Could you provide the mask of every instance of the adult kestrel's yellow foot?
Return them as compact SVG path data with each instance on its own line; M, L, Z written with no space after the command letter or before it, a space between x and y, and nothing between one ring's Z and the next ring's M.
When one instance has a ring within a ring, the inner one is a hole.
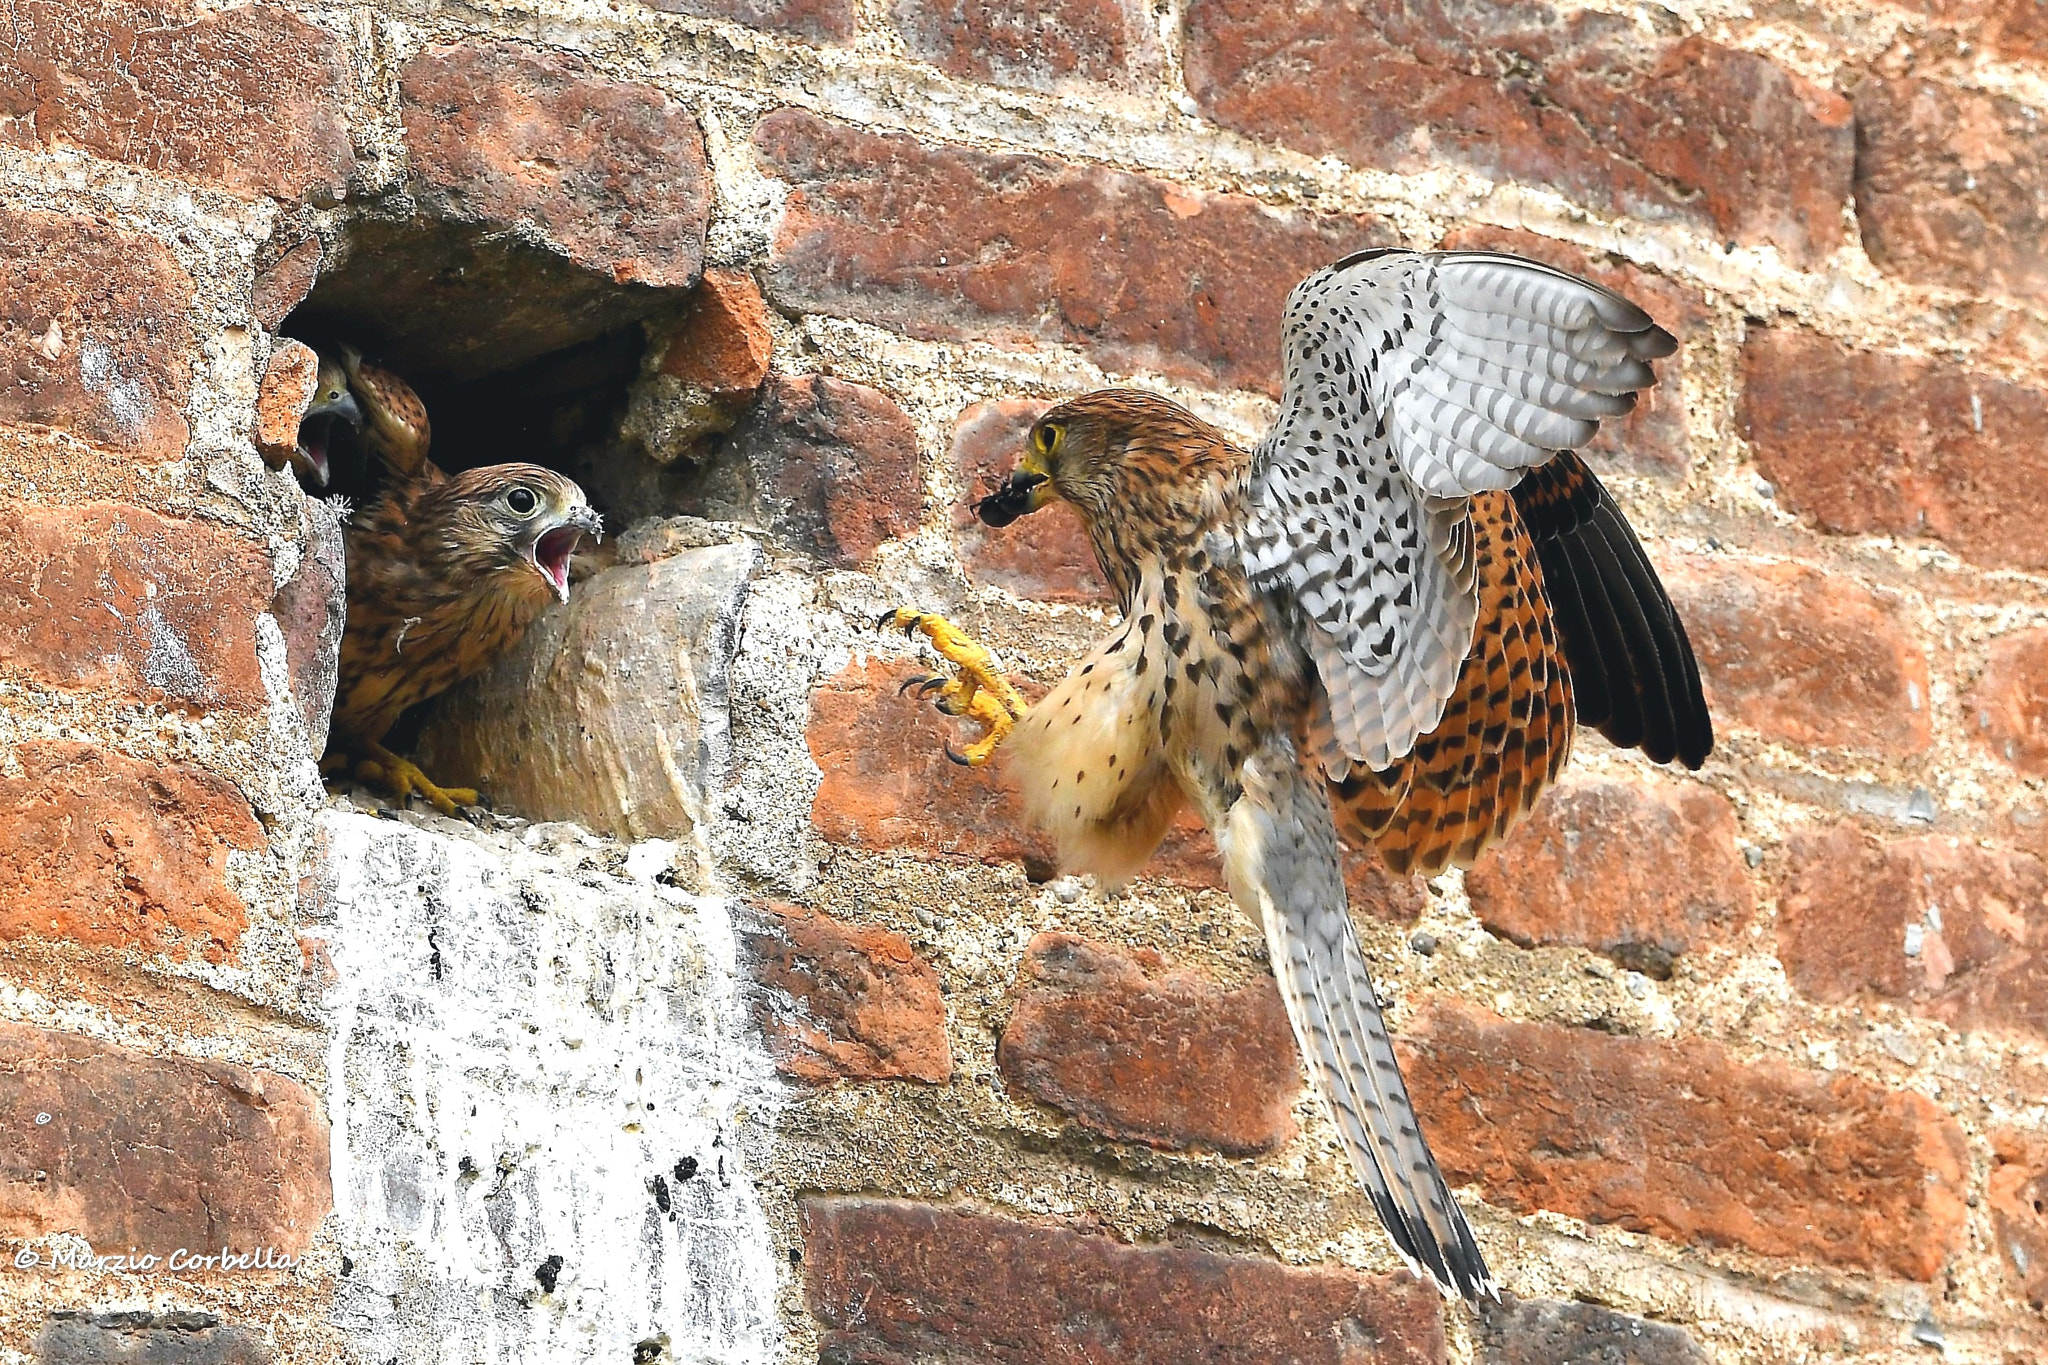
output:
M444 788L430 780L416 764L391 752L383 744L366 745L366 754L352 760L346 754L330 753L321 763L323 773L347 772L357 780L382 792L402 805L413 794L428 800L443 816L458 816L458 807L479 805L479 792L469 788Z
M899 691L917 687L920 696L935 696L934 705L945 714L969 718L983 727L983 737L961 752L945 745L948 758L964 766L983 766L1029 708L1028 703L1009 682L991 651L941 616L900 607L884 614L877 625L882 629L897 628L908 634L923 633L940 656L955 666L957 675L949 679L938 677L916 678L907 681Z

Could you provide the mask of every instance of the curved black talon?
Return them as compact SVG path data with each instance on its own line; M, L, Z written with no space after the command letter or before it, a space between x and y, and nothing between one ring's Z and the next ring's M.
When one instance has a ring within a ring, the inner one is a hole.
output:
M943 676L929 676L918 690L918 695L920 699L928 697L933 693L944 689L949 681Z
M877 620L874 629L887 629L893 617L897 616L900 609L892 608L882 614Z
M913 687L923 687L935 682L943 683L943 679L938 679L928 675L917 675L909 678L899 685L898 695L903 696ZM925 694L921 690L920 697Z
M957 765L970 768L975 766L972 762L954 750L949 740L941 744L946 757Z

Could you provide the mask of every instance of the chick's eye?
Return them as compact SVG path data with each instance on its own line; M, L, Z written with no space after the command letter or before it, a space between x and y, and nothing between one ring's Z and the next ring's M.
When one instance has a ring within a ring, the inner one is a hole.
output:
M506 494L506 502L509 508L517 514L523 516L531 514L537 505L537 500L533 492L525 487L515 487Z

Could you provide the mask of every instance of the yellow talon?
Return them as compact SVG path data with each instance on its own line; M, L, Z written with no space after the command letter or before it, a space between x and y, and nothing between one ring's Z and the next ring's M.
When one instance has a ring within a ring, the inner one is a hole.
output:
M1028 709L1028 704L1010 683L992 652L941 616L900 608L884 614L878 626L924 634L938 654L956 667L957 675L936 688L935 705L946 714L966 717L983 726L984 736L961 752L946 746L947 757L965 766L976 767L985 764ZM926 679L919 684L920 695L931 693L936 680Z
M367 746L367 754L351 763L345 755L331 753L320 763L323 773L346 771L366 785L380 789L402 805L412 794L424 798L445 816L455 817L459 806L473 806L479 803L479 792L469 788L444 788L430 780L416 764L391 752L382 745L373 743Z

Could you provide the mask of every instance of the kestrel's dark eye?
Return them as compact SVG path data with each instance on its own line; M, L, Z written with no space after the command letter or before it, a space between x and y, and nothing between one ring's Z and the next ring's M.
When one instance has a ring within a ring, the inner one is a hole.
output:
M506 494L506 503L511 510L521 516L531 515L537 505L536 495L529 489L524 487L515 487Z

